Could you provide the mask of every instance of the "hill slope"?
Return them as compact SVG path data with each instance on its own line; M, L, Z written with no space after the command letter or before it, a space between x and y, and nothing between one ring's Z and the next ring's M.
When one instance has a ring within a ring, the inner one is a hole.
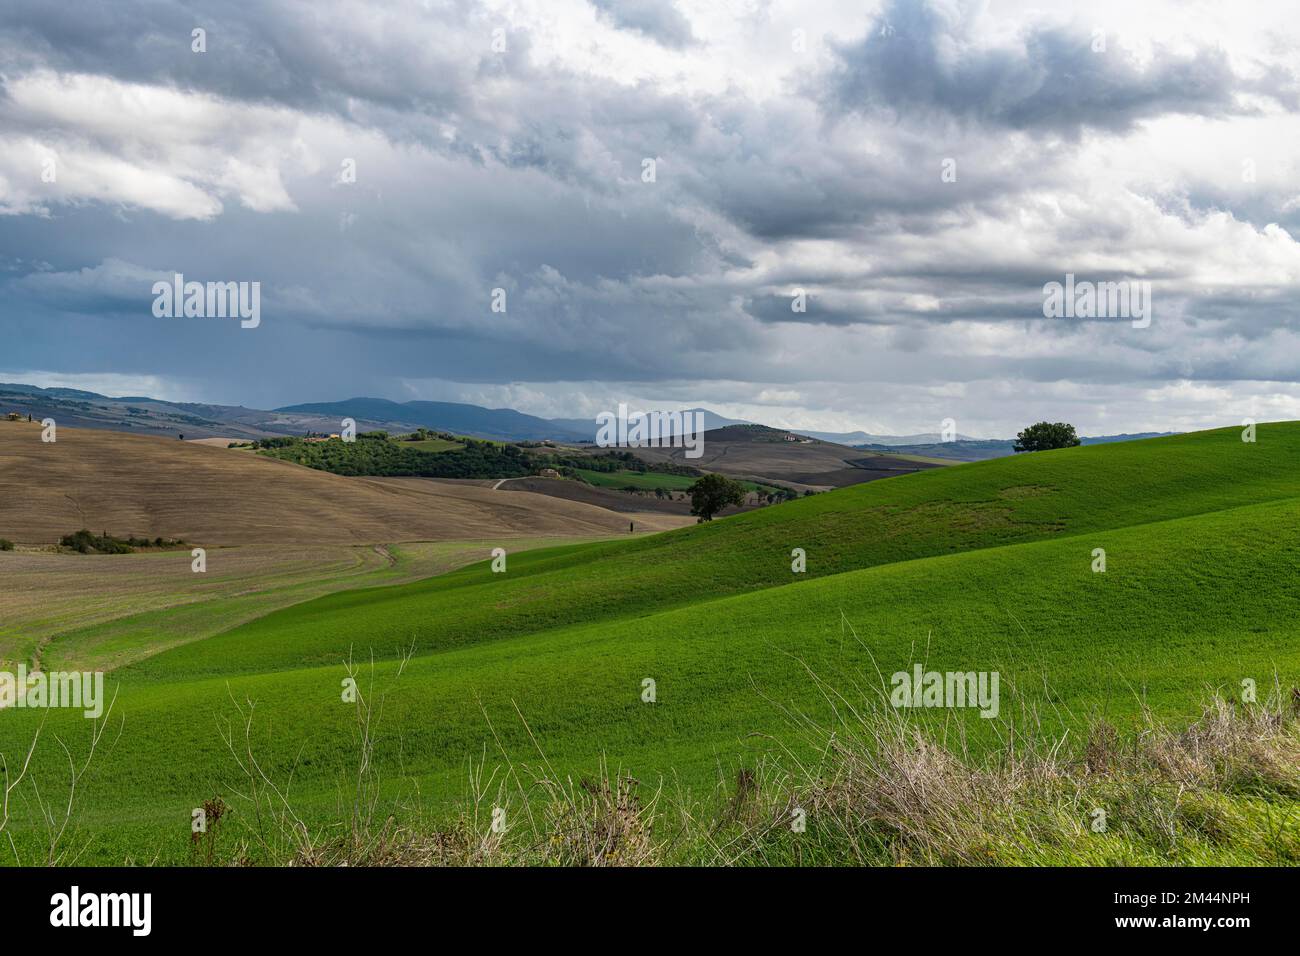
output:
M1053 538L1062 538L1300 497L1300 473L1290 463L1300 458L1300 424L1262 426L1258 445L1242 444L1236 428L1140 442L1079 448L945 468L857 486L662 535L523 555L506 575L492 574L483 563L449 575L405 586L337 595L276 615L140 665L193 675L290 667L342 658L361 632L387 653L414 640L417 651L529 634L559 626L619 618L881 565ZM808 559L805 576L791 574L791 551L802 547Z
M793 433L758 425L732 425L705 432L701 457L688 459L683 448L636 448L636 454L647 461L683 464L745 480L821 490L846 486L945 465L946 461L864 451L817 440L786 441Z
M128 768L157 759L179 777L170 798L181 803L185 779L203 774L218 745L210 740L210 715L230 712L228 694L255 699L277 733L263 742L270 766L285 776L298 759L297 788L330 792L337 769L348 765L351 713L337 702L343 660L385 656L374 672L392 729L382 754L434 795L455 796L467 760L497 753L497 739L517 759L537 759L524 718L552 763L572 772L589 770L600 755L642 777L677 773L685 784L706 785L717 768L768 746L748 735L783 732L782 704L825 717L828 710L812 673L839 689L878 686L877 666L885 675L923 661L930 668L1001 672L1003 720L1016 720L1024 706L1038 707L1055 728L1073 728L1094 709L1120 723L1144 702L1163 715L1190 716L1208 686L1234 690L1245 676L1267 688L1277 668L1286 687L1300 676L1300 598L1287 587L1269 587L1241 603L1240 593L1276 571L1278 549L1297 557L1300 511L1288 501L1099 534L1093 542L1111 554L1112 568L1103 576L1089 572L1090 549L1074 539L1039 542L852 572L640 616L626 616L454 645L414 658L397 677L400 638L327 651L284 671L285 657L249 626L241 638L207 650L261 661L256 673L198 678L187 674L193 655L210 640L158 656L138 679L124 672L124 711L139 736L119 746ZM301 651L310 629L330 621L322 606L333 598L276 614ZM456 606L427 602L422 619L375 608L371 619L433 633ZM970 714L938 711L936 721L963 720L977 740L1002 728ZM1204 557L1212 561L1190 595L1183 578ZM645 677L658 685L653 707L640 699ZM114 770L123 783L139 774Z
M108 431L59 428L56 443L42 443L40 425L0 421L0 535L25 544L48 544L81 527L118 534L173 538L206 545L322 543L385 543L414 540L446 540L543 535L600 535L627 532L628 516L583 503L527 494L497 495L487 488L420 481L396 481L343 477L241 451ZM681 518L649 515L637 521L643 530L680 526Z

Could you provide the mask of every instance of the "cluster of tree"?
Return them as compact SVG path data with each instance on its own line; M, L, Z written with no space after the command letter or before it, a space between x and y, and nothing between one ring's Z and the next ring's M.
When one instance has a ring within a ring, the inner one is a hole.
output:
M436 431L422 427L409 434L402 437L401 440L415 442L427 441L437 439L449 441L461 441L458 437L448 432Z
M772 491L766 492L760 492L760 499L764 501L768 504L774 504L779 502L795 500L799 497L799 493L793 489L786 487L777 486Z
M630 471L645 471L646 463L628 451L609 451L603 454L591 455L558 454L546 456L552 467L574 469L581 469L603 473L611 473L625 470Z
M159 536L152 539L132 536L124 539L109 535L106 531L97 536L85 528L60 538L60 545L84 554L124 554L133 553L135 549L151 547L160 548L185 546L183 539L165 539Z
M586 455L566 454L539 455L535 457L547 467L553 467L565 473L578 469L607 473L625 471L697 477L704 473L696 468L671 462L646 462L630 451L609 450L601 454Z
M704 476L687 489L692 501L691 513L698 516L700 522L709 521L718 513L731 505L742 507L748 499L749 490L744 484L718 474L711 473ZM774 485L771 491L758 490L757 494L759 504L765 503L769 505L797 499L800 495L794 489ZM806 497L817 493L810 489L805 489L802 495Z
M251 447L261 450L289 447L303 443L301 438L290 436L279 436L268 438L258 439L251 442Z
M5 538L0 538L0 551L12 551L16 548L14 542Z
M524 477L534 472L532 463L525 453L517 447L472 439L456 439L465 443L463 448L437 452L424 451L403 442L390 440L387 432L368 432L357 436L357 441L306 442L300 439L267 439L257 444L262 454L336 474L351 476L420 477L476 479Z

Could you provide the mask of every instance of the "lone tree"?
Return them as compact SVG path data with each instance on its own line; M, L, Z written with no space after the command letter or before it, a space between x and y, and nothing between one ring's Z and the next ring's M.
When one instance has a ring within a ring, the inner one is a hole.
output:
M711 473L705 475L696 481L687 489L692 501L691 514L698 516L698 522L710 521L720 511L728 505L742 506L746 497L746 488L741 484L722 475Z
M1014 448L1015 452L1030 452L1077 446L1081 444L1073 425L1066 423L1056 423L1040 422L1028 427L1019 433Z

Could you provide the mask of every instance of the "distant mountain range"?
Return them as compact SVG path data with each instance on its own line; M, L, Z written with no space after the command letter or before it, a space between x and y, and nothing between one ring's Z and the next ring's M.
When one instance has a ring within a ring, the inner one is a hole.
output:
M593 442L599 429L594 417L546 419L506 408L491 409L469 404L426 401L397 402L381 398L359 397L335 402L303 403L270 410L200 403L176 403L142 396L110 397L84 390L0 383L0 414L12 411L39 419L51 417L65 426L107 429L193 438L226 437L237 439L338 431L343 418L355 419L360 430L412 430L420 427L495 440ZM1013 440L976 440L960 434L955 441L942 442L938 433L895 436L864 433L784 430L823 441L870 450L962 460L975 460L1012 455ZM705 430L755 423L723 417L705 408L692 408L683 414L702 413ZM1143 433L1083 438L1084 445L1147 438L1171 433Z
M335 421L347 416L362 421L416 426L499 440L546 440L594 442L600 429L594 417L545 419L508 409L489 409L469 404L423 401L396 402L373 398L355 398L339 402L299 404L276 409L275 413L297 416L323 416ZM705 431L733 425L749 423L723 417L707 409L696 408L681 411L682 421L689 430L694 419L685 416L701 413ZM628 413L635 418L639 410Z
M225 437L240 439L339 431L343 417L356 419L359 430L411 430L422 427L497 440L523 441L548 439L575 442L594 436L594 426L585 422L592 432L570 430L543 419L510 409L489 409L467 404L417 401L402 403L372 398L357 398L339 402L300 404L272 410L260 410L237 406L169 402L147 397L109 397L93 392L62 388L42 388L20 384L0 384L0 414L13 410L40 419L48 416L70 427L99 428L194 438Z
M183 435L188 438L228 437L238 439L337 431L343 418L353 418L361 430L410 430L421 427L496 440L594 442L599 428L594 418L546 419L506 408L491 409L464 403L421 401L397 402L383 398L359 397L341 401L296 404L269 410L199 403L175 403L143 396L111 397L84 390L0 383L0 413L14 411L40 418L49 417L72 427L107 428L150 434ZM701 413L706 430L744 423L701 408L686 410Z
M280 415L326 418L335 423L333 430L337 431L337 422L346 417L365 422L421 427L496 440L541 440L548 439L566 441L593 440L596 428L592 422L583 420L548 420L509 409L490 409L468 404L425 401L396 402L375 398L355 398L338 402L300 404L274 409Z

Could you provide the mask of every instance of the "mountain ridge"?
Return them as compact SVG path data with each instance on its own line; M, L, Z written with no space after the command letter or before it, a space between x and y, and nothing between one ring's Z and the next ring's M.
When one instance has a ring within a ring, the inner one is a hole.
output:
M600 426L594 418L543 418L509 408L492 408L466 403L415 400L400 402L390 399L359 396L338 401L297 403L266 410L239 405L170 401L144 396L109 396L85 390L61 387L46 388L20 383L0 383L0 413L15 411L38 419L49 417L69 426L129 431L134 433L202 438L220 437L244 440L285 435L339 431L343 417L355 419L360 430L412 430L422 427L494 440L594 442ZM794 435L861 449L962 460L978 460L1012 454L1013 439L976 439L959 434L954 441L943 442L939 434L877 435L861 431L829 432L765 426ZM702 413L706 431L758 423L726 417L699 406L682 410L682 414ZM1172 431L1082 437L1083 444L1096 444L1169 435Z

